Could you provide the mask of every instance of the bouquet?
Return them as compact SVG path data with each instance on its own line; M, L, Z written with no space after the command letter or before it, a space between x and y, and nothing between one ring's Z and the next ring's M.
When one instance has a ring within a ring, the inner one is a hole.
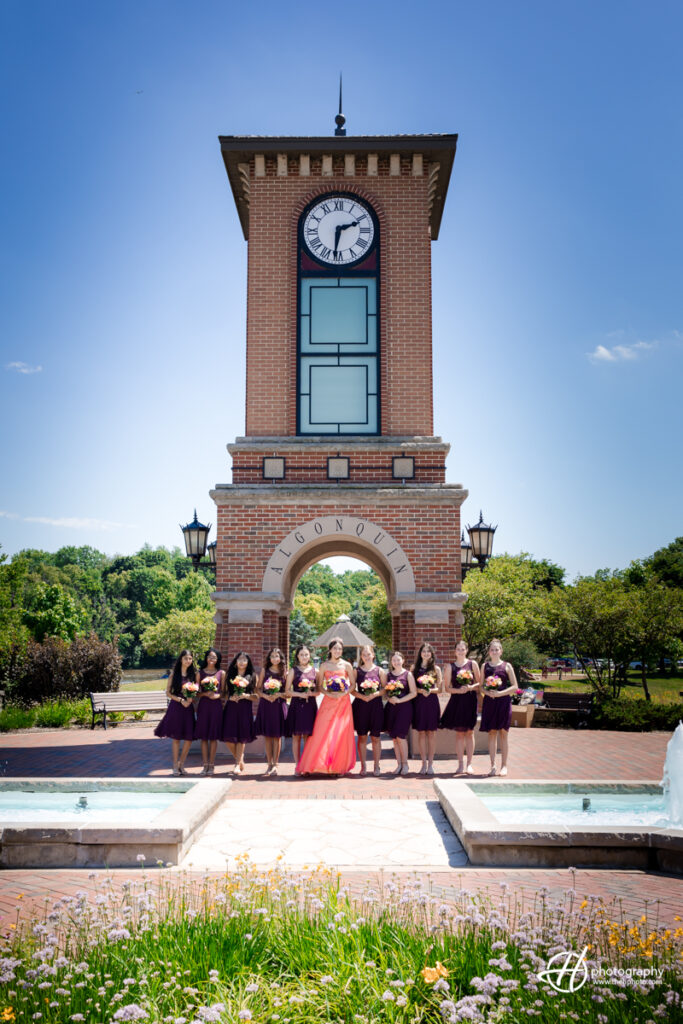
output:
M273 695L281 691L282 687L282 680L276 677L269 676L264 681L263 688L266 693L270 695Z
M484 681L484 691L497 691L499 687L500 680L495 676L488 676Z
M431 693L436 684L436 678L434 673L425 673L421 675L416 679L416 683L419 689L428 694Z
M371 696L378 693L380 685L379 681L374 679L365 679L357 685L363 696Z
M181 695L185 699L192 699L198 695L199 691L199 685L195 682L189 681L182 685Z
M247 679L239 675L230 680L232 685L239 696L245 695L253 692L253 685Z
M348 691L350 684L343 674L325 673L325 687L326 691L343 693Z
M386 684L385 690L389 697L399 698L403 695L405 688L404 684L401 680L391 679Z
M201 688L202 692L209 693L215 693L219 691L219 687L218 680L214 677L206 677L201 683Z
M302 675L294 687L295 692L306 693L310 693L314 691L316 687L316 682L303 676Z
M473 680L473 674L468 668L462 668L457 672L456 679L456 683L462 686L468 686L472 684Z

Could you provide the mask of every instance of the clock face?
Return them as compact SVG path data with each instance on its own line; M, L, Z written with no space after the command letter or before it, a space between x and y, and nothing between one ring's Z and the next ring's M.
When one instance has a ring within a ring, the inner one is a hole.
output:
M321 200L310 209L303 224L303 237L307 248L316 259L326 264L335 265L350 265L364 257L372 245L375 231L373 219L368 208L356 199L348 196L330 196Z

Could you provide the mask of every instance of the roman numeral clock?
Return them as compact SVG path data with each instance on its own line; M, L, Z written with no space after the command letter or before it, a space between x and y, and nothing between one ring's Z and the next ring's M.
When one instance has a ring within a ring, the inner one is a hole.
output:
M232 481L211 490L218 512L216 616L216 641L226 658L246 649L257 665L271 646L287 647L294 590L305 569L334 553L356 557L376 570L386 590L394 642L410 658L421 639L431 640L441 661L453 657L461 625L460 507L467 494L461 485L446 482L446 459L450 446L433 433L431 303L431 245L438 235L457 142L457 135L346 137L338 132L334 137L220 137L221 150L248 251L246 354L246 431L227 447L232 460ZM226 372L231 363L226 339Z

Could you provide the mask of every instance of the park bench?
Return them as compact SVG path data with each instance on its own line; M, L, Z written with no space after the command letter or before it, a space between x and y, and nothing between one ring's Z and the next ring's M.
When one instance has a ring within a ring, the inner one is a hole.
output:
M168 703L166 691L93 692L89 694L92 707L92 722L91 729L95 728L96 716L102 716L104 728L107 729L107 713L112 712L145 711L165 711Z
M546 690L544 696L544 706L548 710L576 713L576 727L586 727L592 710L593 702L593 695L588 693L571 693L559 691L550 691Z

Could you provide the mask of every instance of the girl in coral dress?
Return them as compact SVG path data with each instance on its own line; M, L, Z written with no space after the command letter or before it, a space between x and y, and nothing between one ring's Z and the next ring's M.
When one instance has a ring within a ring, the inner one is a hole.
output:
M306 743L303 753L296 767L296 774L322 773L334 775L343 774L351 770L355 763L354 731L350 696L355 688L355 677L353 668L343 657L343 643L339 638L335 638L329 643L327 660L320 666L317 679L318 692L324 695L316 717L311 737Z

